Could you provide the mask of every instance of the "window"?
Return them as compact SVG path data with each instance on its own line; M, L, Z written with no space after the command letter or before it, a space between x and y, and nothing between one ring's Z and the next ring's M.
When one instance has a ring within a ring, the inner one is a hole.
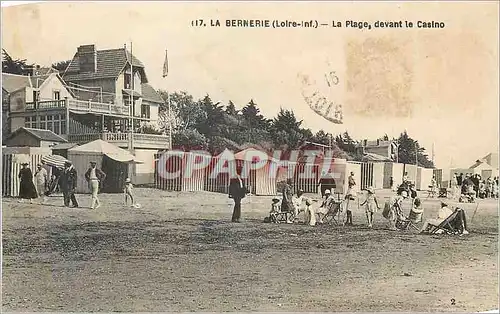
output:
M130 74L124 73L124 88L127 89L131 89L131 76Z
M29 117L25 117L25 127L28 128L36 128L36 116L33 116Z
M55 90L53 92L53 98L54 100L58 100L62 99L60 97L60 92L61 91Z
M66 134L66 120L61 120L60 126L61 124L60 131L61 131L60 134Z
M39 95L38 91L33 91L33 102L34 102L38 101L38 97Z
M150 106L148 105L142 104L141 107L141 117L144 118L150 118Z
M40 129L46 129L47 124L46 123L46 116L40 116Z

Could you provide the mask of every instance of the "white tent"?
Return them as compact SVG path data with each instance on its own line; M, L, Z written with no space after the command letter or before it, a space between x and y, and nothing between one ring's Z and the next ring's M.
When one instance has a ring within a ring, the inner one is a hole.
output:
M74 147L68 150L68 154L78 154L91 155L100 154L105 155L114 160L119 162L130 163L143 163L140 161L136 160L135 156L130 153L129 151L125 150L105 141L99 139L80 146Z
M135 163L143 163L138 160L128 151L102 140L96 140L86 144L69 149L67 159L71 161L78 174L77 193L89 193L90 191L84 175L88 168L91 161L96 162L98 168L102 169L107 175L107 177L103 184L103 191L115 192L120 191L120 187L128 176L132 174L129 165Z

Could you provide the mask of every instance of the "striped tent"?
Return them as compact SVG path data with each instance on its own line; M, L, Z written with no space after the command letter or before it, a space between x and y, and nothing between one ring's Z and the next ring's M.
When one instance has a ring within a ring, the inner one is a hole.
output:
M48 155L42 157L42 163L49 166L59 168L64 168L64 165L68 160L62 156L58 155Z

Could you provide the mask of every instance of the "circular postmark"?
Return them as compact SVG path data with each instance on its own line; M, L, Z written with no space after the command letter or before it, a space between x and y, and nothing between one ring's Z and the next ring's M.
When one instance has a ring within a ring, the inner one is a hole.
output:
M342 105L331 100L328 94L331 94L332 90L338 87L340 80L336 72L337 71L329 71L323 74L321 80L323 81L323 85L327 86L328 92L322 92L317 82L307 74L298 74L301 84L301 93L303 98L306 103L314 112L330 122L337 124L343 124L343 116Z

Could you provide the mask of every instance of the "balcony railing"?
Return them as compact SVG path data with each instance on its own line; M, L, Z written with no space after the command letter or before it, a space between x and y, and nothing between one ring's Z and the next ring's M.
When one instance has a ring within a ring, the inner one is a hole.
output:
M69 110L71 109L96 113L103 113L112 114L125 115L129 115L129 107L121 105L113 104L108 104L88 101L76 100L72 99L68 99Z
M68 134L68 142L81 143L85 143L99 139L101 139L105 141L116 145L123 148L128 148L131 133L114 133L105 132L101 133L77 134ZM132 144L134 148L145 148L164 149L168 148L169 144L169 140L168 136L139 133L133 133L133 139Z
M65 108L65 101L64 99L62 100L55 100L41 101L34 103L35 102L26 103L26 110L43 109L52 109Z
M118 115L128 116L130 107L122 105L116 104L110 104L95 102L78 100L74 99L64 99L62 100L53 100L33 102L26 103L26 110L40 110L49 109L66 108L66 104L70 110L84 111L94 113Z

